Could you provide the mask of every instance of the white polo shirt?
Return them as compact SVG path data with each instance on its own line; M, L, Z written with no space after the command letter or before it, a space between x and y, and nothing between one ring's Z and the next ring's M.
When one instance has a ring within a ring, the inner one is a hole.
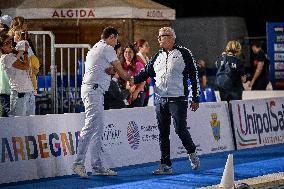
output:
M91 50L87 53L85 65L85 72L83 80L83 84L85 84L92 85L97 84L105 91L107 91L109 87L111 79L111 76L105 73L105 69L113 65L110 64L118 59L116 53L113 47L109 45L104 41L106 40L101 40L93 46Z
M15 68L12 66L13 64L17 59L16 55L12 53L8 53L10 54L3 54L0 59L0 63L3 67L3 68L7 75L9 79L11 87L11 90L15 90L18 92L24 93L27 92L32 92L34 91L30 76L29 77L29 72L26 70L22 70Z

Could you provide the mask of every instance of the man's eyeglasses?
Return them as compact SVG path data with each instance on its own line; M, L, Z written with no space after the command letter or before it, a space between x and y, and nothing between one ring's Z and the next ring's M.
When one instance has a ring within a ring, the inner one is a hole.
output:
M158 40L161 40L162 37L167 36L172 36L168 34L163 34L165 35L160 35L158 36Z

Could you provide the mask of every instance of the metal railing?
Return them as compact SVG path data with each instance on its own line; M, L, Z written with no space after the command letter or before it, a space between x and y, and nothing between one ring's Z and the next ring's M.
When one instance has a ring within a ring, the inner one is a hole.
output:
M57 100L56 81L56 76L57 70L56 72L55 55L55 47L54 49L55 43L55 38L54 34L50 31L29 31L30 37L32 41L35 45L35 49L37 54L38 59L39 58L42 65L40 68L40 74L42 74L44 78L44 89L43 93L46 94L48 89L47 86L48 85L46 80L47 72L47 65L50 65L51 85L51 91L50 89L51 95L51 113L57 113L57 109L58 109L56 105Z
M60 113L69 112L75 112L75 108L78 102L78 97L80 97L79 92L80 91L78 85L78 75L80 75L82 81L85 69L84 66L85 53L92 47L88 44L55 44L54 47L57 50L59 49L60 51L55 51L60 53L60 64L57 64L60 71L58 74L59 74L60 84L60 89L56 89L60 95L58 101L59 99L60 107ZM64 91L64 81L67 74L67 88L65 92ZM71 90L71 77L74 78L74 90ZM78 73L78 60L82 61L81 62L79 70L81 70L81 73ZM67 72L65 75L65 72L66 64L64 64L66 59L67 59ZM71 97L72 93L74 95L72 99L74 99L74 104L71 103ZM67 104L64 101L64 93L66 94ZM64 104L66 108L67 106L67 110L64 109ZM66 55L66 49L67 51L67 58ZM70 60L73 59L73 61Z

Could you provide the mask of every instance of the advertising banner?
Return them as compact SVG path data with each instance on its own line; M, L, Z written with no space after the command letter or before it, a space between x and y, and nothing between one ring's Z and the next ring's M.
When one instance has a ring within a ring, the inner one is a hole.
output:
M80 132L84 124L84 113L71 113L69 114L44 115L19 117L0 118L0 184L12 182L73 174L71 167L77 153L78 142L80 137ZM104 131L102 137L102 146L101 150L103 163L105 167L119 167L158 161L160 160L159 133L156 118L155 107L144 107L140 108L136 108L105 111L105 122ZM196 112L188 111L188 128L197 147L198 154L202 154L233 150L233 142L227 107L226 103L205 103L200 105L200 109ZM186 152L172 126L171 127L171 158L187 157ZM89 173L91 171L90 158L91 155L88 151L86 161L86 168Z
M206 103L201 103L199 109L195 112L188 110L188 129L194 142L196 145L198 154L207 154L219 152L226 151L234 150L233 138L227 103L223 102L213 103L208 102ZM183 157L187 156L186 151L177 135L174 133L173 129L171 134L172 148L172 153L175 158L179 157Z
M236 137L237 149L243 149L262 146L276 144L284 142L284 97L280 98L272 98L252 100L234 101L231 102L232 108L234 127L235 135Z
M21 9L23 8L17 8L16 11L17 15L21 15L28 19L95 19L100 18L98 19L105 18L136 18L143 19L166 20L175 20L175 10L167 8L168 9L154 9L127 7L121 7L105 6L107 7L85 8L27 8Z
M268 22L267 25L267 52L270 62L270 79L274 89L284 89L284 22Z

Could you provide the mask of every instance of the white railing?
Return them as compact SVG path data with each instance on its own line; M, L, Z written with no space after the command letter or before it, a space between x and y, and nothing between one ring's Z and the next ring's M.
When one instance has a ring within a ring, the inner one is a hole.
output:
M78 97L80 97L78 88L79 90L77 79L78 81L78 75L80 75L83 79L84 69L85 53L92 47L88 44L55 44L54 47L56 50L60 49L59 54L60 52L60 64L57 64L60 71L59 73L61 82L60 89L59 91L56 87L56 91L60 92L59 103L60 101L60 113L64 113L64 105L66 105L68 109L67 111L70 112L75 112L75 106L77 105L78 101ZM67 99L67 105L65 104L64 99L64 75L65 77L67 73L67 89L66 91L65 91ZM71 90L71 75L73 75L74 73L74 93ZM81 73L78 73L78 60L81 59L81 69L79 66L79 70L81 70ZM67 59L67 72L65 75L64 70L66 66L64 58ZM73 100L74 98L74 104L71 103L71 96L73 93L74 95ZM67 51L67 57L66 56L66 49ZM72 62L71 58L74 58ZM73 70L70 70L72 66Z
M35 44L35 49L38 57L41 61L42 66L41 67L41 74L43 75L44 79L44 84L43 93L46 94L48 90L47 86L48 86L46 79L47 73L47 66L46 64L49 60L50 62L51 86L51 113L57 113L57 109L58 109L56 105L57 100L56 85L57 87L56 80L56 74L55 53L55 47L54 49L55 42L55 38L54 34L50 31L29 31L29 32L31 39ZM47 47L47 43L48 45L49 43L48 48ZM50 60L47 59L50 57Z

